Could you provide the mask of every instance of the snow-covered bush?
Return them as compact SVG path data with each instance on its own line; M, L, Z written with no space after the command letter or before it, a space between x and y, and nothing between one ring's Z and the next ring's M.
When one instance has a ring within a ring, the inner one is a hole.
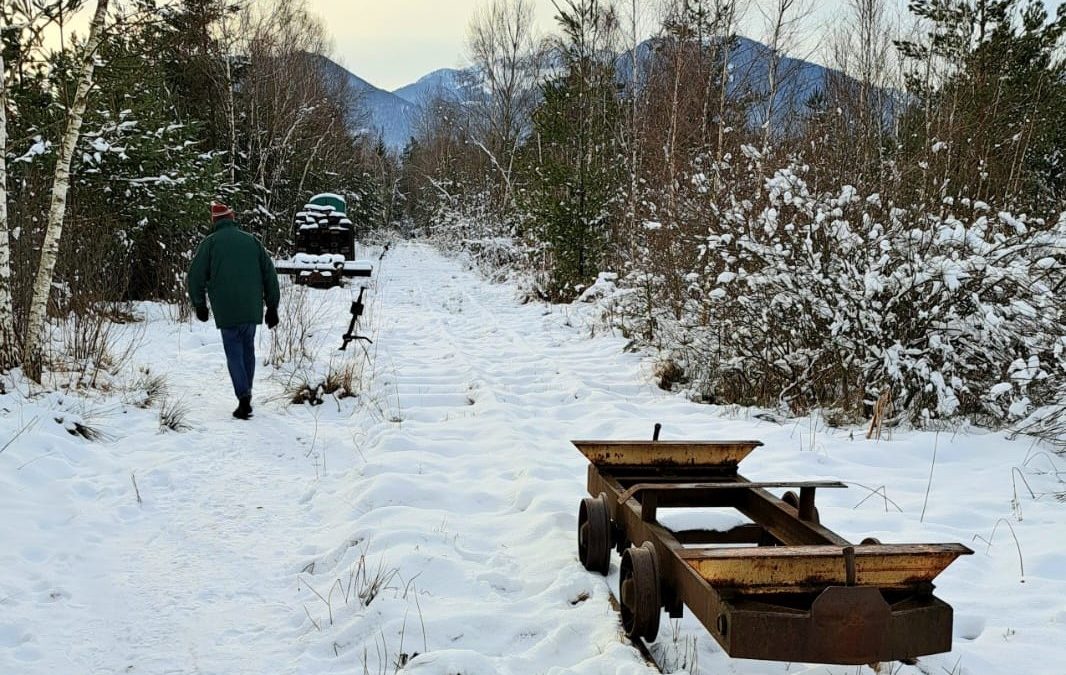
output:
M917 421L965 414L990 423L1016 422L1038 408L1066 400L1066 316L1061 294L1066 288L1066 215L1052 221L995 211L981 202L946 203L938 214L884 205L879 195L861 195L849 185L832 194L813 192L804 181L805 166L794 165L775 173L751 199L734 199L700 244L698 269L677 274L686 287L683 311L647 311L663 282L637 270L624 279L632 291L622 299L632 332L664 347L683 367L701 397L742 403L775 404L797 413L815 407L833 407L858 415L887 388L899 409Z
M430 225L425 233L435 245L444 250L465 254L475 266L492 278L506 278L512 271L528 269L534 253L533 249L523 243L518 235L520 227L514 222L502 222L488 204L489 194L477 194L470 197L442 200Z

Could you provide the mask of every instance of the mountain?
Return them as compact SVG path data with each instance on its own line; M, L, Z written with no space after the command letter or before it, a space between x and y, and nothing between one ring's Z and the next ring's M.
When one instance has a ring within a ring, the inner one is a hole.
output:
M380 135L388 149L399 151L408 144L419 112L419 106L391 92L386 91L373 85L332 61L322 57L323 67L328 77L335 77L347 84L351 101L349 123L354 131Z
M416 106L421 106L439 96L453 98L464 90L463 80L469 77L466 71L456 69L447 68L434 71L415 82L400 88L391 93Z
M378 88L331 61L324 59L327 71L346 79L353 94L353 128L380 134L389 149L398 152L408 144L423 105L440 95L456 101L470 101L482 96L473 71L448 68L435 70L410 84L390 92ZM828 67L780 54L777 69L780 84L774 102L775 122L779 123L790 116L805 114L808 103L814 95L824 90L830 77L845 77ZM761 101L752 107L749 119L753 126L762 125L764 117L768 75L773 59L773 51L762 43L739 36L730 54L731 95ZM619 55L616 63L620 87L642 83L641 73L655 56L659 39L648 39L637 48L638 72L634 81L631 55L626 52ZM365 120L356 119L360 110L364 111Z
M738 35L730 51L730 74L729 92L732 97L755 101L749 113L750 124L760 126L764 121L768 88L768 77L774 58L773 49L759 42ZM840 73L824 66L778 53L777 59L777 78L779 83L773 105L775 122L779 123L788 116L805 114L808 101L815 95L825 90L829 78ZM643 72L652 63L662 39L653 38L640 44L637 49L637 70L636 85L641 86L644 80ZM624 52L617 58L616 65L620 86L633 84L633 60L630 52Z
M780 124L791 115L805 115L808 111L808 103L818 94L825 92L830 79L835 76L844 77L842 73L818 64L779 53L777 57L776 77L779 83L773 103L775 124ZM753 124L760 125L765 121L766 100L769 89L769 76L774 56L773 49L761 43L744 37L738 37L731 56L732 79L731 94L738 97L749 96L760 102L753 107L750 116Z

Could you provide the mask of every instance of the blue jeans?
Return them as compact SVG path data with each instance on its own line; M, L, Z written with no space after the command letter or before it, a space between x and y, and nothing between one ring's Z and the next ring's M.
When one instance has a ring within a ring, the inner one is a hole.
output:
M255 367L255 337L257 326L253 324L244 324L236 327L220 329L228 367L235 394L238 399L251 396Z

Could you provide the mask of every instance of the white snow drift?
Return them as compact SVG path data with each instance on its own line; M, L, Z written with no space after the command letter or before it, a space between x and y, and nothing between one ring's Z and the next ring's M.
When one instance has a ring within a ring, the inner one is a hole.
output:
M517 304L508 286L492 286L426 248L407 246L386 256L373 294L370 359L363 395L314 407L289 405L283 392L293 368L263 369L258 380L253 423L235 422L218 334L211 326L173 322L165 308L146 306L138 365L168 376L170 405L180 400L191 409L189 432L160 431L158 401L149 409L132 372L110 392L42 393L14 380L0 404L0 672L20 675L102 673L318 674L323 673L651 673L636 650L622 639L607 580L586 572L575 558L576 504L584 494L585 461L567 442L575 437L643 438L661 421L669 438L758 438L766 442L742 467L749 478L845 479L853 489L828 492L819 504L823 522L855 541L871 535L892 542L964 542L979 554L959 561L940 578L938 594L957 609L954 652L891 668L893 673L1061 673L1066 655L1066 563L1062 458L1027 443L961 428L934 433L898 432L885 441L866 441L858 431L825 428L817 419L781 420L746 409L700 406L654 388L640 356L623 354L621 337L596 335L591 309ZM652 651L665 671L715 673L854 673L855 669L729 660L691 617L665 624ZM314 291L315 324L307 347L319 371L351 357L334 352L347 322L349 290ZM79 434L86 428L104 434L93 443Z

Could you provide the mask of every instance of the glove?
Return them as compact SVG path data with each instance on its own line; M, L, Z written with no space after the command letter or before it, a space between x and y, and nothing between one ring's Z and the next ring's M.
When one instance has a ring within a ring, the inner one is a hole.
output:
M207 322L209 319L209 309L205 306L200 306L195 308L195 314L198 320L202 322Z
M279 322L279 318L277 308L267 308L266 315L265 319L268 329L273 330L277 326Z

